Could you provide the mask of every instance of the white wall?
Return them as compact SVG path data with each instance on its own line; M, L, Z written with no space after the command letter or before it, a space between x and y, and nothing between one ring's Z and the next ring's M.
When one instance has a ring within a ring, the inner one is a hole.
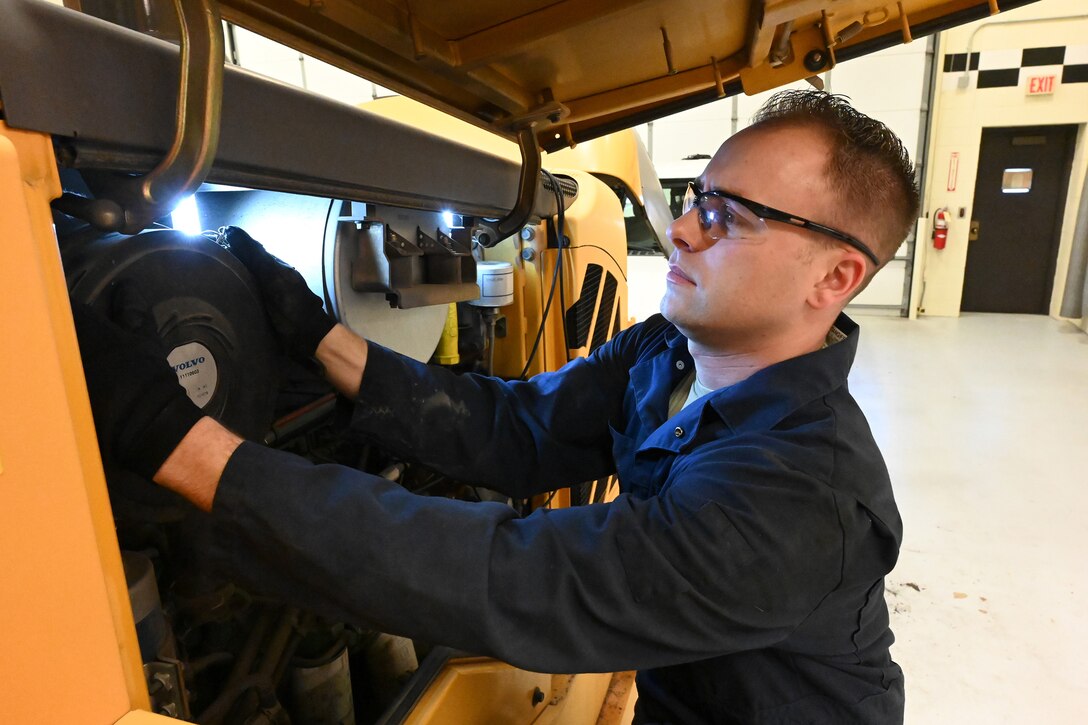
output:
M706 166L707 160L684 161L685 157L693 155L712 156L727 137L749 125L751 117L772 93L763 93L751 97L742 95L723 99L686 111L659 119L650 124L646 141L659 176L664 179L673 178L689 179L698 176ZM784 88L811 88L806 82L800 81ZM824 74L825 84L829 74Z
M925 294L918 304L924 314L954 316L959 315L967 253L968 221L971 217L982 128L1028 125L1080 124L1062 227L1050 313L1057 317L1069 263L1075 213L1088 163L1085 128L1088 119L1088 83L1059 84L1052 96L1026 97L1025 86L1027 73L1021 73L1019 86L1003 88L975 88L977 74L967 73L968 88L960 88L962 72L943 73L943 66L938 78L930 156L934 171L923 197L925 214L942 206L954 211L946 248L940 252L921 244ZM1018 68L1022 48L1067 46L1066 63L1088 63L1088 7L1083 0L1042 0L1036 3L943 33L939 49L942 59L945 54L988 51L991 58ZM958 177L955 191L947 191L947 171L952 153L958 153ZM1080 16L1074 20L1040 21L1065 16ZM960 208L966 209L964 219L957 217Z
M924 107L928 90L927 61L932 43L926 38L920 38L909 44L896 45L883 51L838 65L830 71L829 91L848 95L856 108L886 124L900 138L913 161L920 166L923 162L920 151ZM885 307L904 305L904 293L913 270L914 245L905 241L894 258L876 276L867 288L852 303L853 307L872 305Z

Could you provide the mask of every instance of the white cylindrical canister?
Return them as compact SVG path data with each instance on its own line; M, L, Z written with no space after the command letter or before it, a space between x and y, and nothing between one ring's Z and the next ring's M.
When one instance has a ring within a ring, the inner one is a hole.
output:
M477 282L481 291L481 296L477 300L473 300L471 304L484 307L500 307L514 303L513 264L503 261L478 261L476 265L477 273Z

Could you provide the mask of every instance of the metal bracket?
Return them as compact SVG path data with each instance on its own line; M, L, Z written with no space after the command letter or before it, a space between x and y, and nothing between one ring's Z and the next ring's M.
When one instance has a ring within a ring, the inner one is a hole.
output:
M94 200L67 193L53 203L62 212L87 220L99 229L134 234L140 232L152 222L170 212L180 198L195 191L203 181L212 165L218 145L223 83L224 47L220 14L215 0L174 0L180 28L180 78L178 90L175 136L168 154L152 171L141 177L117 177L109 181Z
M752 95L821 73L825 72L834 66L835 62L833 50L829 48L820 29L815 27L792 31L788 37L788 52L786 42L779 44L778 49L779 57L785 61L776 67L768 61L756 67L741 69L739 74L745 93Z
M475 263L469 247L436 229L436 238L430 237L417 227L414 241L402 236L380 219L344 220L338 223L337 235L352 235L357 250L351 263L351 286L356 292L384 292L392 307L411 308L476 299L479 295Z
M557 124L571 114L569 108L559 102L552 100L533 108L520 115L501 119L501 128L510 131L520 131L546 121L552 124Z
M440 229L436 229L435 238L428 237L418 226L416 232L416 243L423 252L424 266L424 278L427 284L456 285L476 282L475 262L470 249L445 233Z
M143 665L144 673L152 706L154 712L176 718L186 719L190 717L189 703L181 663L172 659L168 661L160 660L151 661Z

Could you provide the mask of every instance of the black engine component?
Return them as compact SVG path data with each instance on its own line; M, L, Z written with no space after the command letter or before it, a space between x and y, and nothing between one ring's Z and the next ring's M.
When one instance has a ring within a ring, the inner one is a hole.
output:
M271 427L278 383L275 341L250 273L229 252L202 236L191 236L175 230L155 230L132 236L108 235L70 242L63 251L68 286L73 303L86 303L108 313L109 287L121 281L134 284L149 304L154 321L169 353L169 359L192 400L206 412L246 438L260 440Z

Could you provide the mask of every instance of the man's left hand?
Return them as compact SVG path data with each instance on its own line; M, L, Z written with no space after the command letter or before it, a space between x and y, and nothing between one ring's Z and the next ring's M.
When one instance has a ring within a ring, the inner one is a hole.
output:
M264 306L277 336L289 354L304 360L313 357L319 345L337 323L325 312L323 301L309 289L304 278L297 270L271 254L258 242L238 227L227 227L222 231L220 239L253 276L259 288Z

